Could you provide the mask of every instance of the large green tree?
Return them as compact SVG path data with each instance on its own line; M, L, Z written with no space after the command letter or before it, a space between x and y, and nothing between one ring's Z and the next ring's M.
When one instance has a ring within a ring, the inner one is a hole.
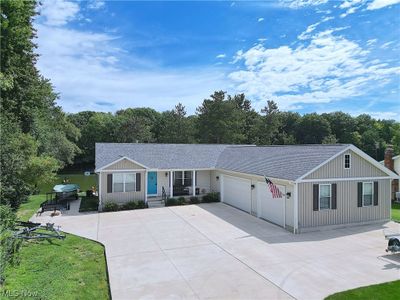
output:
M163 112L161 116L157 125L157 141L161 143L194 143L194 124L193 119L186 116L186 111L184 106L180 103L178 103L173 110Z
M1 0L0 5L1 33L1 47L0 56L1 101L0 105L1 115L1 148L0 159L1 163L0 186L0 203L10 205L15 209L22 202L27 200L28 194L33 191L35 186L40 183L51 179L59 167L73 161L74 156L79 150L74 143L79 138L79 132L76 127L67 120L64 113L56 105L57 94L53 90L49 81L41 76L36 67L37 54L35 52L35 43L36 33L32 25L35 14L36 1L10 0Z
M201 143L242 143L246 138L243 132L244 124L244 118L237 106L237 103L230 98L226 99L226 93L222 91L218 91L211 95L209 99L205 99L200 107L197 108L197 113L198 117L197 124L198 128L197 129L198 136Z
M314 113L304 115L301 119L299 119L296 125L296 138L299 143L304 144L320 144L326 137L331 135L331 131L329 122L322 116Z

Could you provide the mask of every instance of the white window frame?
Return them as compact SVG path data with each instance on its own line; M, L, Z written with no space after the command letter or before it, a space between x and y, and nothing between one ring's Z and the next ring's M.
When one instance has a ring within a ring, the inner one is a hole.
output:
M332 184L330 183L326 183L328 184L319 184L318 189L318 209L321 210L328 210L332 208ZM321 196L320 194L321 190L321 186L329 186L329 207L327 208L321 208L321 202L320 204Z
M344 169L348 170L351 169L351 154L347 153L348 154L344 154ZM346 156L350 157L349 158L349 167L346 167Z
M362 182L362 206L365 207L373 206L374 198L374 183L372 182ZM364 189L365 191L364 186L366 184L371 184L371 204L367 205L365 205L364 197L365 193L364 195Z
M123 173L113 173L112 179L112 192L115 193L127 193L136 192L136 174L138 173L125 172ZM114 190L115 174L122 174L123 180L123 191L121 192L115 192ZM132 191L125 192L126 175L133 175L134 181L134 190Z
M175 174L179 172L180 173L181 173L182 178L179 180L183 181L181 183L183 187L185 180L186 179L191 179L193 183L193 175L192 173L190 178L186 178L185 176L185 172L193 172L189 170L184 170L182 171L174 171L174 181L175 183L175 179L176 175Z

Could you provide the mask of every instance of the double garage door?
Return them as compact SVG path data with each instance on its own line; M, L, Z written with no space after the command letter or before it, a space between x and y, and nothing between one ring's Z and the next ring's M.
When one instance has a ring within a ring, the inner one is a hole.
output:
M273 198L267 184L262 182L257 182L254 187L256 191L252 193L251 180L225 175L222 183L223 195L223 202L238 208L249 213L256 211L257 212L257 216L281 226L284 226L285 220L285 187L283 186L277 185L283 195L283 198Z

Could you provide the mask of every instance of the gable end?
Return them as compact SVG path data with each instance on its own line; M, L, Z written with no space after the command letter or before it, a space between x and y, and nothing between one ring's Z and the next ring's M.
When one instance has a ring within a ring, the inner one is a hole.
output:
M375 166L370 162L356 153L350 149L349 149L342 153L307 176L303 179L313 179L336 178L348 178L371 177L386 177L389 175L380 169ZM351 161L350 162L350 168L346 169L345 166L345 155L347 155L350 154Z

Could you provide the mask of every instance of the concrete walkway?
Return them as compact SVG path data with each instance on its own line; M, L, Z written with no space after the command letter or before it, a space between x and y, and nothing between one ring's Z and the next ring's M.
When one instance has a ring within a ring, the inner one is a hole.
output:
M50 221L62 226L62 230L100 241L105 245L113 299L136 299L140 298L163 299L203 299L207 298L222 299L321 299L335 292L377 283L400 279L400 255L387 255L384 250L386 246L381 225L363 226L320 232L293 235L280 228L221 203L217 203L97 214L82 214L75 216L64 216L52 218L45 216L33 219L42 222ZM399 225L392 222L384 225L400 232Z

